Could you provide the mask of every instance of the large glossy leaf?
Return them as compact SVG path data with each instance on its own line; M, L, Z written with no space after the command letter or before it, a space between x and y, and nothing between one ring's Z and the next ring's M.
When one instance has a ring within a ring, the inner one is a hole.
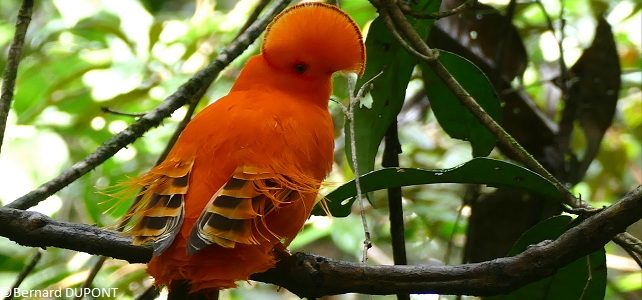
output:
M426 93L429 99L436 118L442 127L451 137L468 141L472 147L473 157L487 156L495 146L496 140L493 134L485 128L469 110L463 106L455 95L437 75L423 62L422 67ZM493 87L487 77L474 64L462 57L446 51L440 51L439 60L454 77L493 119L499 121L501 117L501 105Z
M551 183L539 175L525 168L507 162L486 158L476 158L459 166L449 169L427 170L412 168L385 168L371 172L360 177L361 187L364 193L388 188L414 185L440 183L461 183L484 184L495 187L503 186L517 188L537 193L543 196L555 199L560 198L560 194ZM330 211L334 217L344 217L349 215L356 191L354 179L338 188L326 196ZM324 215L323 211L317 207L313 214Z
M489 298L495 300L506 300L531 299L535 300L546 299L569 299L600 300L604 298L605 292L607 271L606 266L605 251L602 249L591 254L587 257L583 257L558 270L551 276L544 279L527 285L509 294ZM518 240L509 253L509 255L515 255L524 251L531 245L547 240L554 240L571 227L572 218L568 216L555 216L540 223L530 229Z
M367 61L365 73L357 83L358 87L378 74L383 71L382 75L374 81L371 92L372 100L371 107L361 106L355 109L354 115L355 129L355 136L357 147L357 157L360 175L373 170L375 158L381 142L391 122L395 120L403 104L406 88L417 60L398 44L396 40L388 30L382 19L378 17L372 22L366 39ZM408 19L422 36L426 37L433 22L427 19L420 20ZM436 11L439 7L441 1L430 1L422 0L413 6L413 10L420 11ZM347 157L351 162L351 154L349 124L345 123L346 151Z
M494 7L480 3L474 3L471 8L466 10L459 14L440 19L436 22L436 26L440 28L461 45L470 50L486 63L499 71L504 78L509 81L523 74L528 64L528 55L521 37L517 29L513 24L511 19ZM441 10L450 10L464 3L467 0L443 0ZM509 4L506 10L511 9Z
M560 131L560 137L563 147L569 147L572 136L575 120L579 121L586 141L586 149L582 149L583 154L577 166L571 161L570 181L574 183L580 181L584 176L589 166L600 150L600 146L606 130L611 126L618 102L618 94L621 84L621 70L618 53L613 33L609 24L604 17L598 19L598 23L592 44L569 70L569 81L574 83L570 86L559 125Z

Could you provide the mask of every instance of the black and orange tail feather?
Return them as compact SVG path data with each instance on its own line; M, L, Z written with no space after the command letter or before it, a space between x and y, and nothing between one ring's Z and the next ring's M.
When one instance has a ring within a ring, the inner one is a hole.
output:
M154 250L153 255L158 256L170 246L180 230L184 217L185 210L184 205L185 196L189 187L189 176L194 160L187 161L167 161L154 168L144 175L131 181L129 184L140 186L144 188L139 196L140 200L133 206L129 215L133 226L126 231L133 239L133 244L138 245L152 244Z

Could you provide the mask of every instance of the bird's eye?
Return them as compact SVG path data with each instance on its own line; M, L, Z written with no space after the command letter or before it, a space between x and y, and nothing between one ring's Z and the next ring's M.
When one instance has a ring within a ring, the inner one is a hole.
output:
M304 63L298 62L293 65L293 67L295 72L299 74L303 74L308 69L308 65Z

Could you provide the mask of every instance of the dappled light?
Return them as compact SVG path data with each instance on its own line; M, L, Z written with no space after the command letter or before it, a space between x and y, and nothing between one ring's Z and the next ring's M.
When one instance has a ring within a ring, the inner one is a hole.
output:
M637 1L487 0L399 1L335 0L364 35L367 65L362 77L351 83L344 75L333 76L333 89L328 106L334 126L333 168L319 189L320 203L288 248L296 254L235 288L222 290L218 299L297 299L304 296L334 299L438 299L437 294L504 299L550 299L538 292L550 288L555 299L636 299L642 292L642 247L634 244L642 238L640 213L623 209L638 206L642 177L642 7ZM260 53L266 14L279 11L285 2L266 1L162 0L35 1L5 119L0 113L0 206L0 226L7 225L0 242L0 297L5 295L35 256L35 264L20 285L20 290L76 290L85 286L105 291L94 299L135 299L147 291L166 299L167 289L155 292L144 262L152 256L150 248L136 247L116 232L139 190L123 191L123 184L159 165L190 117L229 93L249 58ZM0 1L0 70L11 67L10 50L22 1ZM361 266L412 264L388 284L381 280L389 269L364 269L365 280L359 280ZM59 230L62 236L40 233L19 233L42 223ZM448 268L441 276L458 276L461 263L471 267L470 279L439 277L439 265ZM535 262L530 255L543 257L530 276L522 264ZM64 228L72 228L69 247L65 249ZM354 82L364 97L354 97L349 87ZM581 239L580 230L586 230L592 238ZM355 184L355 165L360 179L358 190ZM460 8L448 17L438 13ZM102 261L97 254L117 256ZM490 261L497 268L475 263ZM481 282L489 282L488 287L474 287ZM8 75L3 73L3 92Z

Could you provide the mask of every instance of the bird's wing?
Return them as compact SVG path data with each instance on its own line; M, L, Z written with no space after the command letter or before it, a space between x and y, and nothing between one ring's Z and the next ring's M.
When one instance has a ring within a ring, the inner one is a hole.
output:
M132 216L133 227L127 231L133 238L133 245L140 245L153 243L153 255L158 256L171 245L180 230L184 216L184 198L189 186L189 178L194 159L180 161L166 161L151 170L146 174L136 179L132 183L143 187L143 192L139 195L140 199L133 209Z
M238 244L259 244L264 242L277 241L281 239L266 223L266 217L274 211L290 205L301 198L300 193L306 193L315 192L319 186L315 184L304 184L286 176L245 166L237 169L226 183L211 199L204 209L194 226L188 240L188 254L192 255L207 246L215 243L226 248L233 248Z

